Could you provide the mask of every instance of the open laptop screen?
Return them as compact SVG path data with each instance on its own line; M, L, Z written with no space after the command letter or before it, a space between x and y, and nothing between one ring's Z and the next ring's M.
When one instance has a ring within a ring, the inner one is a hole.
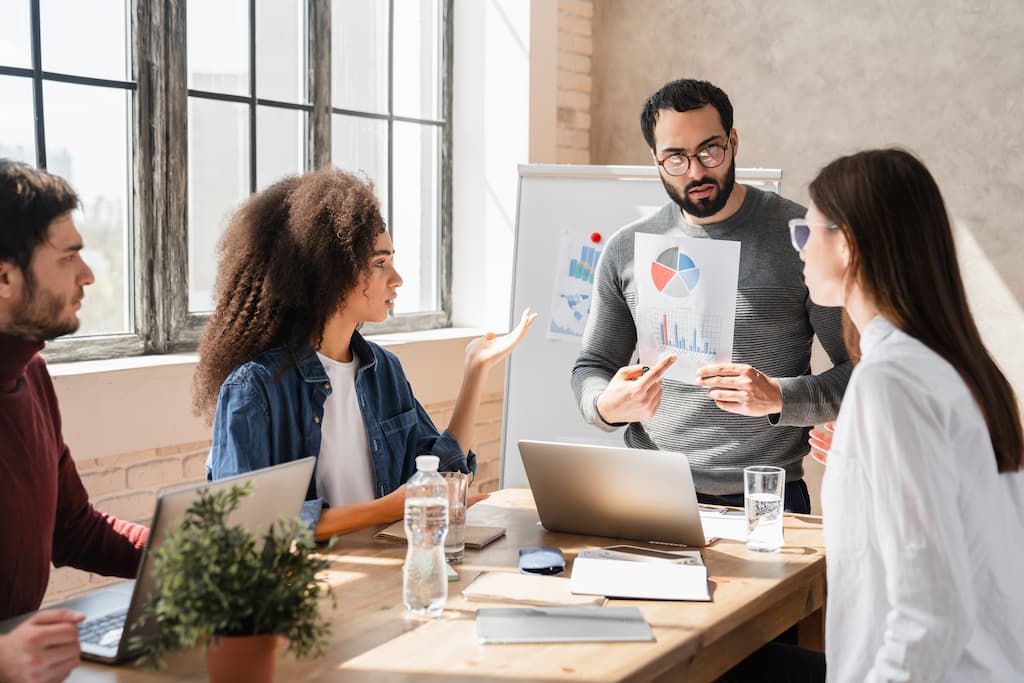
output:
M686 456L678 452L521 440L518 444L527 476L543 526L549 530L643 541L654 541L702 547L707 544L701 524L692 477Z

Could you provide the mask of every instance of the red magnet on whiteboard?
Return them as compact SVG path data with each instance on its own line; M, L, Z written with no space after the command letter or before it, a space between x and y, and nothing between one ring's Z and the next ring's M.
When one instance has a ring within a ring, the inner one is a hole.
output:
M590 236L590 240L594 243L599 243L602 239L602 235L598 232L592 232Z

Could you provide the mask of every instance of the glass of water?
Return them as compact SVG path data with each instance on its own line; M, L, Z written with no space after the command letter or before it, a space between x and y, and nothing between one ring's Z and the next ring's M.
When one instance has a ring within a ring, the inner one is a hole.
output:
M470 480L469 476L460 472L443 472L442 475L447 483L449 496L449 524L445 544L445 552L446 560L450 563L462 561L464 554L464 546L467 496Z
M752 466L744 469L744 498L747 523L747 548L752 551L765 552L778 552L783 544L783 513L785 478L785 470L779 467L767 466Z

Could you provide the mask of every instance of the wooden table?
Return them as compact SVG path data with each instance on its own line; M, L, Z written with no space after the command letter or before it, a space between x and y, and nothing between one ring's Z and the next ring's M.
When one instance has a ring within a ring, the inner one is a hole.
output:
M793 624L800 623L801 645L820 649L823 645L823 608L825 597L825 559L820 517L785 515L785 545L779 554L750 553L741 542L719 541L702 551L712 586L713 602L701 603L615 600L608 604L639 606L656 635L655 643L482 645L476 641L473 610L482 603L468 603L460 592L482 571L516 571L518 548L543 545L560 547L569 563L582 548L612 545L609 539L548 532L539 525L532 497L528 489L508 489L496 493L470 510L469 523L506 526L507 535L480 551L467 550L464 562L456 566L461 580L449 584L450 597L443 619L418 621L405 616L401 598L404 544L374 541L369 530L341 538L332 552L333 563L328 575L338 599L331 642L326 657L296 662L290 655L279 658L276 681L333 681L433 683L443 681L702 681L712 680ZM70 681L97 683L144 683L173 680L206 681L203 652L195 650L172 654L166 669L156 674L131 666L113 667L87 663L74 672Z

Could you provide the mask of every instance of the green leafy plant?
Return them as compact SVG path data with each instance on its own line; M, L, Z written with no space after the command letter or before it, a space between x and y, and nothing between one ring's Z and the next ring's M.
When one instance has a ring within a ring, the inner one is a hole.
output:
M320 597L329 594L335 607L337 603L329 584L315 575L329 566L329 561L316 554L316 543L309 528L298 520L280 519L265 532L261 544L253 533L241 525L227 526L227 517L252 490L249 482L213 493L202 489L198 499L187 511L177 531L171 533L154 555L153 573L159 594L148 596L143 621L156 620L159 632L143 640L135 635L133 643L146 652L144 659L149 666L161 667L168 651L190 647L221 636L277 634L288 638L287 650L297 658L322 655L331 627L320 611Z

